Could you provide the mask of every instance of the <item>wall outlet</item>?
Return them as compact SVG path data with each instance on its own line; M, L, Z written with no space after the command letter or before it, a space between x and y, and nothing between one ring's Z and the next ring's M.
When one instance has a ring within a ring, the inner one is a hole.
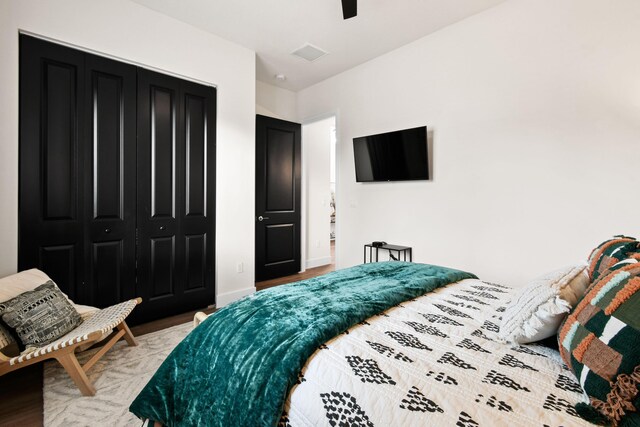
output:
M316 243L316 248L320 248L321 244L320 240L317 240Z
M238 262L236 267L237 273L243 273L244 267L243 268L243 264L242 262Z

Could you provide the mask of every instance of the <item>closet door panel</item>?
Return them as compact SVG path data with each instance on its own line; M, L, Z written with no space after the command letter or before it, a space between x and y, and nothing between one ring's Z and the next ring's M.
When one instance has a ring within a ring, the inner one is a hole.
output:
M185 281L185 292L197 290L203 290L207 286L207 237L205 233L200 235L185 235L185 263L186 267L185 272L186 276Z
M175 90L170 88L150 86L151 107L150 122L151 166L151 218L175 218L175 167L176 145L176 121L177 107Z
M181 306L184 282L176 279L182 275L184 254L181 225L177 212L179 208L176 198L176 190L182 188L180 169L184 156L184 143L181 130L184 126L179 79L146 70L138 69L138 180L137 208L139 241L138 246L138 293L146 301L135 316L142 321L184 311Z
M183 81L182 88L185 121L184 136L185 144L184 189L181 193L181 212L186 251L185 267L182 278L189 293L188 298L195 302L199 299L203 301L214 301L215 297L214 275L215 213L215 174L212 169L215 164L215 89L189 82Z
M77 273L78 245L72 243L67 245L63 244L59 245L40 246L37 267L51 277L61 289L65 284L77 282ZM71 291L75 291L75 289L67 289ZM71 293L75 295L75 292L69 292Z
M159 237L150 239L150 263L149 267L150 277L149 301L153 302L161 298L174 296L174 291L175 277L174 272L176 264L175 261L175 239L172 235L171 237Z
M84 250L82 205L83 199L81 181L79 175L85 148L81 142L83 131L81 116L81 104L84 96L83 53L27 36L20 36L20 149L19 220L19 270L39 268L49 275L70 298L83 300L83 256Z
M135 240L136 220L135 216L136 204L135 196L136 176L135 150L136 146L136 68L130 65L87 54L86 67L87 100L85 105L87 130L85 139L88 153L85 163L85 216L87 220L86 233L87 256L89 291L92 306L105 307L135 296L135 270L136 244Z
M123 82L121 77L94 71L91 75L92 112L93 172L93 192L92 197L93 219L122 219L124 206L123 187L123 154L125 142L123 132L124 119L123 108Z
M185 212L187 217L192 217L197 216L201 217L206 216L206 203L207 199L206 190L206 157L207 153L206 128L206 99L188 94L185 97L185 115L186 167L185 194L186 198Z
M123 273L125 273L123 266L126 262L124 258L124 243L122 239L121 240L93 243L91 257L91 267L93 275L93 282L92 284L94 301L104 306L112 305L125 299L123 295Z
M43 92L42 115L42 164L44 169L43 192L44 220L72 220L76 219L77 194L76 190L77 174L76 152L77 142L76 134L77 124L77 90L78 70L75 65L59 63L45 58L42 64L42 88Z

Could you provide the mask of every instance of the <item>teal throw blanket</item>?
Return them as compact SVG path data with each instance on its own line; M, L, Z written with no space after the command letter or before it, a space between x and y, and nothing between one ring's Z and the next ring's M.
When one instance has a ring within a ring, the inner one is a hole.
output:
M268 289L244 298L217 311L191 332L174 350L130 406L130 411L139 417L158 421L168 426L276 426L289 391L307 360L320 345L360 322L399 304L451 283L476 276L469 273L437 266L403 262L382 262L360 265L307 280Z

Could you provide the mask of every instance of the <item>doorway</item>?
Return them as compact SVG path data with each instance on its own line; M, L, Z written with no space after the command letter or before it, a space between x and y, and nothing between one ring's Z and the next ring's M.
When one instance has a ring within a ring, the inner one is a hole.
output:
M336 115L331 115L303 124L302 130L304 165L305 205L305 220L304 269L310 269L329 266L335 267L336 214L338 207L336 201Z
M336 227L336 213L339 208L336 195L336 184L338 179L337 150L337 116L332 114L313 119L301 125L301 181L300 228L301 232L299 249L300 253L298 268L294 273L266 279L262 278L258 275L258 263L256 267L256 290L261 290L280 285L309 279L335 270L335 243L339 236L339 227ZM297 124L274 119L266 118L272 123L282 125L288 123L292 126ZM257 185L256 194L260 193L259 188L264 180L257 177ZM262 156L257 147L256 157L261 160ZM260 215L257 199L257 208L256 215ZM255 243L259 245L258 234ZM257 141L261 138L257 134ZM268 221L264 218L262 223ZM260 232L257 227L256 233Z

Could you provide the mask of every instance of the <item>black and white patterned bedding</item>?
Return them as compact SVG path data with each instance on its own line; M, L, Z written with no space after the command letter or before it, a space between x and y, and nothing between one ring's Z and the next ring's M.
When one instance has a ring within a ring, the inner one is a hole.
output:
M578 417L573 408L574 403L587 400L572 374L563 363L557 351L538 345L518 346L498 343L496 339L501 314L511 295L510 288L470 279L459 282L393 308L354 327L323 345L311 356L300 375L298 383L290 392L280 426L462 426L586 426L591 425Z

